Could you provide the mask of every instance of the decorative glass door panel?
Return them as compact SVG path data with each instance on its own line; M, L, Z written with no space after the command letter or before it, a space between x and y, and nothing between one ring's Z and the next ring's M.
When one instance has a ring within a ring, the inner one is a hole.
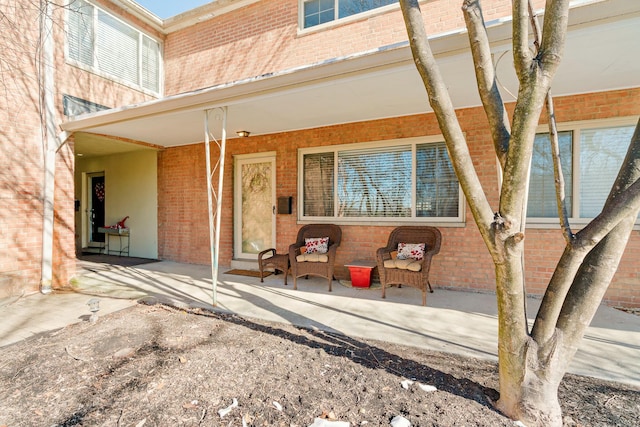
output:
M235 187L236 191L235 200L235 258L256 259L259 252L275 245L275 156L257 157L240 158L236 160L235 177Z

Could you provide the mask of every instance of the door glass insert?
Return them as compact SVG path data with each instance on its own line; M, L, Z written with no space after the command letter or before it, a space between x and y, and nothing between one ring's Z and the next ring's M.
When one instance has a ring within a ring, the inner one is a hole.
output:
M272 246L273 238L273 211L273 166L271 161L265 162L241 163L242 213L242 229L241 233L242 245L242 254L257 254L262 250Z

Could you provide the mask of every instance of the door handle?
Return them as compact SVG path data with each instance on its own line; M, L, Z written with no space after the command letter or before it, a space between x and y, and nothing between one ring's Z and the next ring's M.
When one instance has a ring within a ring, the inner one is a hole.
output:
M273 205L272 208L273 215L277 214L276 213L276 207L277 206Z

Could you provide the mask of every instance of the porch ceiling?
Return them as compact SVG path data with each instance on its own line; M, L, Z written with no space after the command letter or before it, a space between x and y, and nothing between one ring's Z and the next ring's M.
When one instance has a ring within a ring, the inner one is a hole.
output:
M204 110L224 106L228 107L227 138L235 137L235 131L248 130L253 135L266 134L430 112L425 90L413 63L408 45L402 44L311 66L187 93L137 105L124 107L77 117L63 124L62 129L72 132L87 132L168 147L201 142L204 138ZM554 96L603 91L640 86L640 59L637 42L640 38L640 4L626 0L612 0L601 3L588 4L572 10L570 28L564 57L552 89ZM466 32L461 31L433 38L432 43L455 107L462 108L480 105ZM508 45L512 23L506 20L488 25L496 60L500 58L497 68L504 101L512 101L518 89ZM101 137L83 141L75 148L89 155L110 150L105 145L108 138ZM212 128L215 138L220 138L221 128L217 114L211 114ZM124 149L120 142L113 149Z

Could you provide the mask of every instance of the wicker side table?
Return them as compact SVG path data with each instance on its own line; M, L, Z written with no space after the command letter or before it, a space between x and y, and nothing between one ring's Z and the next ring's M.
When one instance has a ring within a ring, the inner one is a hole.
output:
M290 263L288 254L277 254L275 248L270 248L260 252L258 255L258 260L261 282L263 282L264 270L267 267L272 267L275 271L275 275L279 269L284 275L284 285L287 286L287 279ZM267 255L271 254L271 256Z

